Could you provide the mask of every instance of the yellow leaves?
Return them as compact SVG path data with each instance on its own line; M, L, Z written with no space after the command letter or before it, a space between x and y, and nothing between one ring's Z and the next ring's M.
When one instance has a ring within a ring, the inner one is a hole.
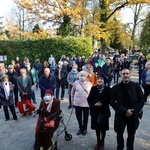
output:
M129 4L150 4L150 1L148 0L129 0Z
M101 24L102 23L94 24L91 23L89 24L85 27L85 34L86 36L90 36L94 38L95 39L99 40L101 38L105 38L103 39L108 40L108 37L105 31L104 30L106 29L100 28Z

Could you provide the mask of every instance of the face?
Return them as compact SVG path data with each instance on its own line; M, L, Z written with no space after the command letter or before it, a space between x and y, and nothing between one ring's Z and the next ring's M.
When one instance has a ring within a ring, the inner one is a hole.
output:
M111 60L109 59L106 60L108 65L109 64L111 63Z
M48 93L47 92L43 98L44 99L46 104L47 104L51 101L52 97L52 96Z
M84 74L80 75L79 79L81 82L85 82L86 80L86 75L82 75Z
M3 80L3 82L8 82L8 78L6 77L4 77Z
M147 64L147 69L150 70L150 63Z
M48 77L50 73L50 69L49 68L45 68L44 73L46 77Z
M8 69L8 70L11 74L13 71L13 67L10 66Z
M98 85L102 86L103 84L104 86L104 81L103 77L98 77L97 80Z
M89 68L88 71L89 74L92 74L93 73L93 69L91 68Z
M123 83L127 84L128 83L129 83L131 76L130 71L128 69L124 69L123 71L122 69L121 75Z
M26 70L22 69L21 71L20 69L20 73L22 77L26 77Z

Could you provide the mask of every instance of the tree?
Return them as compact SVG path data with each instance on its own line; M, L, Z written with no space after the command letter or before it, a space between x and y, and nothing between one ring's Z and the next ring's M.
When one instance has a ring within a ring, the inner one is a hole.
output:
M3 17L0 17L0 39L3 39L4 38L4 34L5 30L4 28L3 21L3 19L2 21Z
M145 14L145 11L148 5L140 3L136 3L138 4L135 4L128 7L133 11L133 22L129 24L132 24L132 34L131 39L133 42L132 49L135 49L136 40L135 33L136 35L136 30L139 24L143 22L146 18L146 16L145 18L147 11Z
M64 15L63 20L62 24L61 22L59 29L58 27L58 32L57 33L58 35L67 36L72 36L73 34L73 25L71 23L71 19L68 15Z
M76 36L92 36L94 41L94 38L100 38L97 40L101 41L102 53L105 53L105 48L106 50L107 43L109 43L109 38L111 35L118 27L114 26L116 24L115 23L112 16L118 11L124 7L135 4L143 3L147 3L150 1L148 0L95 0L14 0L19 6L27 10L27 14L30 15L34 14L37 18L38 17L45 25L46 23L51 24L57 28L58 30L59 28L58 33L64 36L72 34Z
M140 37L141 45L142 49L143 47L145 52L150 46L150 11L147 16L145 21L144 22L142 30Z

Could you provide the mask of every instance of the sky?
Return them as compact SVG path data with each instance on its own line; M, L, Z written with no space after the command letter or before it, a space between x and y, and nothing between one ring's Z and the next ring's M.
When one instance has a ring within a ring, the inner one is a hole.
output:
M10 11L13 6L13 0L0 0L3 1L0 5L0 18L2 16L6 17ZM125 9L122 9L123 17L122 23L123 22L124 23L128 23L132 22L132 15L130 14L132 14L131 10L127 9L129 10Z
M13 5L13 0L0 0L4 2L1 2L0 7L0 16L6 16L12 7Z

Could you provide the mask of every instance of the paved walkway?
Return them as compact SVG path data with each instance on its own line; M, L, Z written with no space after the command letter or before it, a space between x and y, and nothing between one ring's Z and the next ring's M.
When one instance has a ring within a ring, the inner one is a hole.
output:
M0 150L33 150L34 139L35 132L35 128L37 117L29 116L30 115L24 116L23 116L19 113L17 107L16 109L18 117L18 121L13 120L13 119L6 122L5 121L4 115L3 113L3 109L0 109ZM76 133L78 130L78 125L74 112L74 110L66 130L68 131L68 133L72 135L72 140L70 141L66 141L64 137L65 136L65 132L61 132L63 133L58 137L58 149L61 150L93 150L94 145L96 144L96 140L95 131L90 129L90 118L89 116L88 132L86 136L81 135L77 136ZM135 150L149 150L150 148L150 106L145 104L144 109L144 113L138 130L137 131L135 141ZM110 129L107 133L105 143L105 150L115 150L116 148L116 135L113 129L114 112L111 108ZM68 100L67 89L65 98L61 103L61 108L63 112L64 116L64 118L63 122L67 125L68 119L70 115L72 109L68 109ZM36 105L37 109L38 108L40 100L40 90L38 90L37 92L36 90L36 95L38 103ZM136 72L135 74L135 78L132 80L136 79ZM126 136L125 134L125 138L126 140Z

